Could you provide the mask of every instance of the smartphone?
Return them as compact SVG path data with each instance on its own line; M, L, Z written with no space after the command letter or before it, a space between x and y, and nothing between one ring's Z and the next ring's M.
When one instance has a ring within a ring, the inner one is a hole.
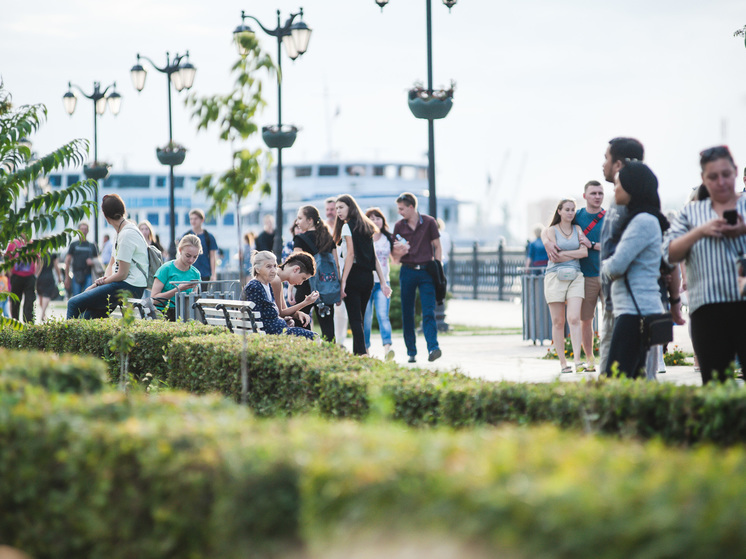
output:
M746 277L746 254L739 256L737 260L738 268L738 275L742 277Z
M730 225L736 225L738 221L738 214L736 210L725 210L723 213L723 217L727 222Z

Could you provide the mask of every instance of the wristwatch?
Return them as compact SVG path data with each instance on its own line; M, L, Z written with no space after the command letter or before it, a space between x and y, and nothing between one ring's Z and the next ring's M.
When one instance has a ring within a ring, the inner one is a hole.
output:
M594 249L596 244L596 242L595 241L591 241L591 249Z

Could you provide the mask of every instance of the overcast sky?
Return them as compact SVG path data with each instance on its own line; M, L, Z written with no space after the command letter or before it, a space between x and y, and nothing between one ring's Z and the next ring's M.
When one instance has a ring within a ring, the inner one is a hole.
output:
M580 194L587 179L603 180L600 171L607 140L622 135L638 137L646 146L646 159L660 179L662 199L672 206L699 182L698 151L715 144L728 143L740 165L746 163L746 47L732 33L746 24L744 0L528 0L522 1L460 0L450 13L440 0L433 0L434 76L435 86L457 81L454 107L446 119L435 123L438 192L472 200L484 200L487 176L492 175L494 219L503 213L497 208L507 202L521 215L528 201ZM132 0L120 3L36 0L4 6L0 27L0 73L16 104L45 103L49 110L48 122L33 140L37 151L48 151L75 137L92 137L92 103L82 98L73 117L66 115L61 101L69 80L91 93L93 81L116 82L124 100L118 118L108 113L99 120L99 159L111 161L117 171L160 171L154 148L168 141L166 77L150 69L143 93L135 92L128 74L138 52L163 65L166 52L190 51L197 73L193 90L202 96L227 91L232 82L228 72L237 55L231 40L243 9L274 28L278 7L284 17L300 4L287 1ZM294 148L284 151L285 163L317 161L334 152L339 159L387 160L426 163L427 124L411 116L406 101L406 90L416 81L426 81L425 0L392 0L382 13L373 0L305 0L305 22L314 30L308 52L294 63L284 56L283 120L302 128ZM217 142L216 132L197 133L179 94L174 97L174 138L190 149L182 171L199 172L222 170L229 162L229 148ZM260 119L261 125L276 122L276 87L270 79L264 86L268 104ZM275 40L260 32L264 47L275 56Z

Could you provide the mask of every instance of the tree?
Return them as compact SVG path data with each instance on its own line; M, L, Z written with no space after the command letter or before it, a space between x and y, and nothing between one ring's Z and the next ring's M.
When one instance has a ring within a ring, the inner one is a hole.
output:
M29 263L48 256L53 252L67 246L71 238L80 234L74 227L80 220L90 216L95 206L94 195L96 182L88 180L31 197L30 189L22 205L18 207L22 194L38 179L58 169L82 165L88 152L88 141L83 139L76 139L42 157L32 159L30 148L22 141L38 130L46 118L47 112L43 105L24 105L14 110L11 100L11 96L0 81L0 217L0 248L5 249L9 243L23 235L31 241L0 264L0 272L8 272L16 262ZM0 316L0 327L9 325L19 329L20 323ZM63 228L60 232L53 232L61 224ZM8 294L0 294L0 300L7 298Z
M270 76L275 69L270 57L261 50L255 34L246 32L239 35L238 40L247 53L234 64L232 72L236 77L233 90L226 94L200 98L193 94L187 100L187 104L194 107L192 117L198 119L198 130L205 129L216 123L220 128L219 139L230 142L244 141L259 133L259 128L254 119L256 112L266 104L262 97L262 83L258 75L263 68ZM243 267L243 257L241 249L241 231L240 204L256 187L269 194L269 185L264 179L270 160L269 153L262 148L252 149L242 148L232 153L233 167L216 177L212 174L205 175L197 182L196 189L205 192L212 201L208 214L224 213L231 201L235 204L236 216L237 247L239 247L239 274Z

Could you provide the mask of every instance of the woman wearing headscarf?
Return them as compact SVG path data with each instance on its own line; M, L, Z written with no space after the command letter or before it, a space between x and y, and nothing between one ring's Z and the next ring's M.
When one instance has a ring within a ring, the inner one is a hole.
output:
M609 355L604 374L611 375L615 363L620 374L635 378L645 366L645 359L649 346L643 336L640 326L640 317L664 312L658 281L660 275L662 234L670 225L661 212L657 178L644 163L637 161L628 161L615 178L614 196L616 204L626 206L628 211L611 241L618 241L616 252L603 262L601 272L612 282L611 291L614 313L614 326Z

